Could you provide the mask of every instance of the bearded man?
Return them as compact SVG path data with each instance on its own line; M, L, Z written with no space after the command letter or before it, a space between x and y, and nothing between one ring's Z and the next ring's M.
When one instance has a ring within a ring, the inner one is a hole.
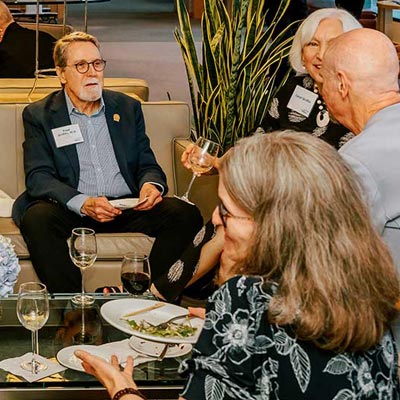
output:
M61 38L56 44L54 51L54 61L63 89L53 93L42 100L26 107L22 113L25 131L24 154L24 164L27 190L16 200L13 210L14 221L19 225L30 252L32 263L41 281L46 284L50 292L79 292L81 279L79 269L72 264L68 251L67 240L74 227L87 227L99 232L140 232L156 238L150 256L151 273L153 281L178 258L202 225L202 218L196 207L177 199L163 197L168 191L165 174L157 163L145 131L144 119L140 102L121 93L103 90L103 74L106 64L100 53L98 40L93 36L82 32L75 32ZM140 203L137 207L122 211L111 204L109 200L136 196Z

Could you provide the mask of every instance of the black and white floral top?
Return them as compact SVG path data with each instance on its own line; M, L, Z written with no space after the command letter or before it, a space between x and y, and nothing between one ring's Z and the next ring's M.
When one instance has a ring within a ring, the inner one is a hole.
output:
M318 121L320 114L320 106L323 112L328 116L328 112L321 96L319 95L318 99L311 111L308 117L288 108L287 105L297 85L313 92L314 88L314 80L308 75L302 75L290 77L274 98L272 99L268 113L261 126L266 133L274 130L289 129L310 133L322 139L338 149L345 143L355 136L346 128L337 122L330 116L327 125L322 126L318 126Z
M392 336L389 332L384 335L379 345L366 352L360 353L337 353L321 350L311 343L297 340L290 329L267 323L267 312L271 294L265 292L262 287L264 281L260 278L239 276L228 280L209 300L204 328L193 352L193 358L182 363L181 371L187 374L188 380L182 395L185 399L192 400L251 399L258 400L277 399L281 400L312 399L337 400L374 399L390 400L399 399L399 383L397 373L397 353Z

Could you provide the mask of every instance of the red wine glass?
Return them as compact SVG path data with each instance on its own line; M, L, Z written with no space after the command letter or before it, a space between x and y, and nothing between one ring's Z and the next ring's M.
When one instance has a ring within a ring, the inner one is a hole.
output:
M121 270L121 279L124 289L130 293L134 295L141 295L149 289L150 285L150 269L148 257L146 255L138 253L129 253L124 256L122 263Z

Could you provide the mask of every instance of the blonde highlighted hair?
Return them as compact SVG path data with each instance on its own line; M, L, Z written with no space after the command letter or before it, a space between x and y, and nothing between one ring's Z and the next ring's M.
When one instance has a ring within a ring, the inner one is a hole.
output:
M67 66L68 58L68 49L71 44L77 42L88 42L93 43L100 50L100 46L97 38L92 35L88 34L84 32L76 31L64 36L57 41L54 48L53 55L54 65L57 67L64 68Z
M397 314L395 304L399 298L399 282L389 251L372 224L367 208L363 202L359 185L351 170L331 146L309 134L290 131L286 131L250 137L237 143L222 162L220 173L227 192L237 205L250 214L256 222L256 228L248 256L236 272L248 275L261 275L268 281L276 281L280 285L269 307L269 322L281 325L292 325L299 339L311 341L321 348L339 351L359 351L366 350L377 344Z

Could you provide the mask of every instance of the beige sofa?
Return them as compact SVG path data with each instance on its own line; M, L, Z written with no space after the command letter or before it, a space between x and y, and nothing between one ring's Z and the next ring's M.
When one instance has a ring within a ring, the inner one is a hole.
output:
M44 23L40 23L39 26L39 30L48 33L53 36L57 40L66 34L72 33L71 32L75 29L70 25L66 25L64 30L64 25L62 24ZM26 22L19 22L17 23L23 27L33 30L36 30L36 23Z
M0 78L0 102L24 101L35 83L35 78L16 79L6 78ZM147 82L141 79L127 78L104 78L104 88L124 93L138 98L144 101L148 101L149 97L149 88ZM56 77L37 78L36 87L31 98L33 101L44 96L42 94L48 94L61 88L60 80Z
M190 126L190 116L188 104L180 102L146 102L142 104L146 125L146 129L158 161L166 173L171 195L175 193L176 187L174 160L174 138L188 138ZM0 172L0 188L14 198L24 190L24 181L22 145L24 134L22 120L22 111L29 102L27 97L24 101L20 93L18 104L12 101L0 103ZM98 245L99 255L94 267L87 271L85 278L87 290L91 291L100 286L120 284L119 272L121 256L130 251L138 250L148 254L153 243L153 239L142 234L132 233L125 234L98 234ZM22 268L16 288L21 282L38 279L29 259L28 251L19 231L10 218L0 218L0 234L10 237L15 247ZM55 260L55 269L57 266L57 260Z

